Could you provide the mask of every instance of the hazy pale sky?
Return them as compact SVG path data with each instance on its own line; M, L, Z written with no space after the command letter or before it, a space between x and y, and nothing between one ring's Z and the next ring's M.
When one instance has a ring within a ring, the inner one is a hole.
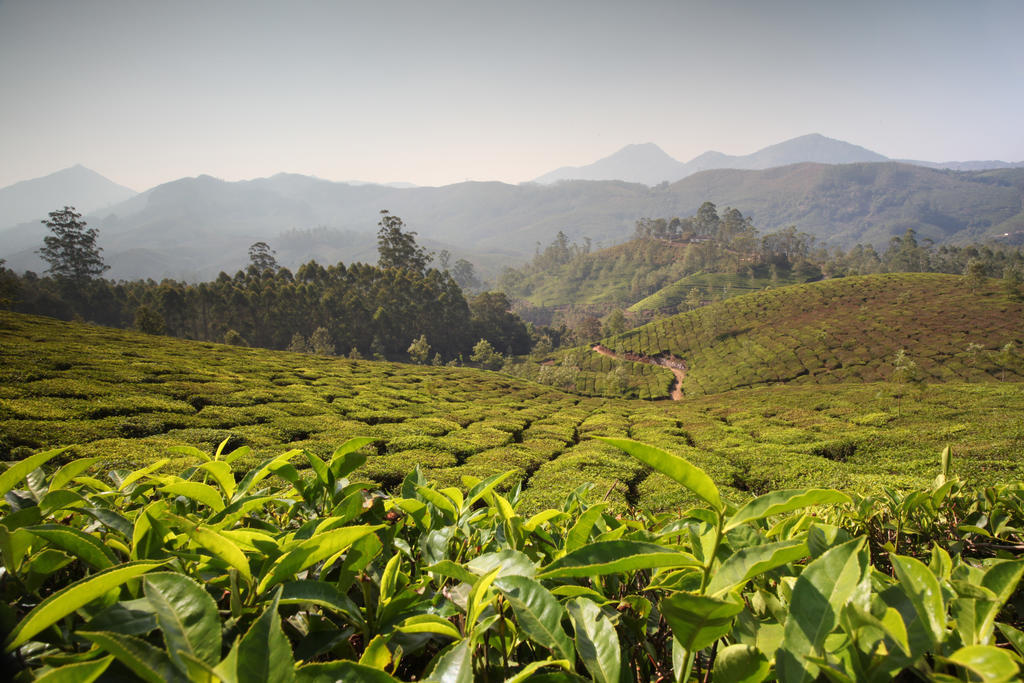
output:
M1024 3L1017 0L850 0L504 1L387 0L383 2L214 0L0 0L0 187L80 163L138 191L172 179L204 173L231 180L292 172L332 179L440 185L469 179L523 182L562 165L585 165L630 143L654 142L682 162L710 149L742 155L812 131L861 145L890 157L938 161L979 159L1024 160L1024 51L1021 47Z

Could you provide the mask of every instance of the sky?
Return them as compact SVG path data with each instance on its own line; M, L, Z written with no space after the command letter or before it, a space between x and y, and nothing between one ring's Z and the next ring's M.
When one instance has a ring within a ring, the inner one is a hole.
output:
M677 0L333 1L185 0L0 0L0 187L80 164L139 191L176 178L206 174L232 181L290 171L328 179L441 185L468 180L526 181L563 165L586 165L631 143L653 142L682 162L710 149L740 155L804 134L817 133L860 145L892 158L938 161L990 159L1024 161L1024 51L1019 47L1024 5L1020 0Z

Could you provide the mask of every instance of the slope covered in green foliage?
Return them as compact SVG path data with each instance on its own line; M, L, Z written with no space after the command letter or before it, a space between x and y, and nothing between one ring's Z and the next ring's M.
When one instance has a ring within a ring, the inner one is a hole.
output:
M668 353L683 359L688 369L682 388L687 396L718 393L738 388L783 382L827 384L892 380L895 356L901 348L915 365L905 381L980 381L1003 379L1018 381L1024 377L1020 354L1024 339L1024 304L1019 295L1008 293L1000 281L983 278L974 284L962 276L905 273L842 278L748 294L645 325L602 342L616 352L655 356ZM578 383L584 386L588 376L601 377L606 373L607 357L575 352L582 363Z
M605 438L599 442L690 494L697 505L671 514L620 511L577 492L532 515L520 490L500 489L512 471L447 487L412 470L392 492L357 478L368 439L348 439L326 458L298 449L264 460L243 475L231 468L246 450L177 448L196 464L170 473L151 467L102 473L91 459L61 464L62 448L37 453L0 472L4 572L0 577L0 602L4 616L4 672L11 681L111 681L261 683L448 681L597 681L601 683L728 681L799 683L824 678L840 681L926 680L1004 683L1019 679L1024 662L1024 618L1019 607L1024 482L1018 480L980 489L957 477L950 448L943 449L932 484L868 497L819 486L769 492L741 503L685 458L631 439Z
M575 245L560 249L557 240L529 264L518 269L506 269L498 283L509 294L523 299L535 306L556 306L596 304L627 304L680 277L684 272L684 261L687 245L671 244L656 240L635 240L597 251L574 249Z
M169 446L190 445L210 451L226 438L230 448L248 446L253 452L234 464L242 472L263 458L297 447L325 457L342 441L357 436L373 437L361 475L394 487L416 464L440 483L457 484L463 474L483 477L509 470L517 472L505 485L522 484L527 508L556 504L585 483L615 506L673 507L687 500L678 488L591 437L599 435L636 438L687 456L737 499L773 488L825 485L858 490L876 490L883 484L921 484L933 477L936 452L949 442L966 455L958 471L981 482L1018 474L1024 426L1005 417L1024 414L1024 396L1013 383L931 385L920 396L905 398L899 417L894 399L875 384L778 386L671 402L582 397L493 372L341 359L186 341L3 312L0 323L4 362L0 370L0 446L4 460L20 459L37 450L75 443L67 458L99 457L108 468L149 464L167 456ZM172 471L196 463L178 456L168 466Z
M773 279L767 274L761 277L734 273L713 273L698 272L681 278L631 305L627 310L633 312L655 311L678 308L686 303L692 292L697 291L697 306L713 298L722 299L762 290L762 289L800 283L805 281L792 275L780 276Z

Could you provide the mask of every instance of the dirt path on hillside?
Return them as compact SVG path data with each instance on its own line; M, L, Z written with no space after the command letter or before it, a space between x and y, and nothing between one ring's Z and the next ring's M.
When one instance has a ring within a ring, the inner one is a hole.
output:
M665 356L647 356L628 352L623 354L618 354L601 344L597 344L592 347L592 351L611 358L660 366L669 369L675 377L670 389L671 399L677 401L683 399L682 382L685 378L688 368L684 360L671 355Z

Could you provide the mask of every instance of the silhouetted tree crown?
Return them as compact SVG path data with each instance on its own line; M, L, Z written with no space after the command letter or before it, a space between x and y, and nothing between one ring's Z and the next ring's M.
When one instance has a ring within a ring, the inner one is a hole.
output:
M109 269L100 256L102 249L97 246L98 231L94 228L86 228L87 223L81 220L81 214L75 211L75 207L65 206L63 209L49 213L49 219L41 221L53 233L44 238L44 247L36 251L49 265L47 272L57 278L80 283L98 276Z
M253 244L249 248L248 253L250 261L250 267L255 268L259 273L268 272L275 272L279 269L279 265L276 259L276 252L272 250L266 242L259 241Z
M420 274L424 273L433 255L424 248L417 245L415 240L416 232L403 230L404 224L401 218L390 214L387 210L382 210L377 236L378 250L379 255L378 266L383 269L393 268L409 270Z

